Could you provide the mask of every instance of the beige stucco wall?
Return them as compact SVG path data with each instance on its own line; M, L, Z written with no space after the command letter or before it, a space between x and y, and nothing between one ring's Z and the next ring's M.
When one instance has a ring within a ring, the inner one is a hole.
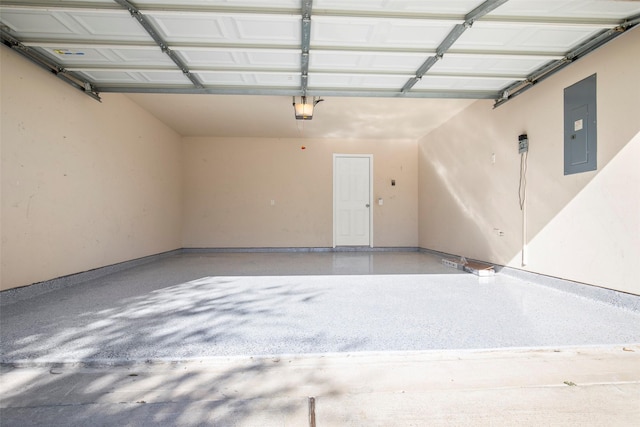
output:
M180 136L122 95L104 94L102 104L79 92L2 46L0 50L1 78L1 254L1 289L8 289L170 250L180 247L182 204Z
M184 247L331 247L333 243L333 154L373 154L374 199L383 198L384 205L373 204L373 246L384 247L417 246L417 141L403 140L275 139L263 138L195 138L184 138L184 180L185 184ZM391 187L391 179L396 179L396 187Z
M493 111L491 101L479 101L419 141L419 222L420 246L553 276L633 293L640 294L640 204L640 55L631 55L640 45L640 30L636 29L621 36L609 44L544 81L520 96ZM598 171L563 176L563 89L597 72L598 154ZM527 179L525 267L521 263L523 217L518 200L520 157L517 151L517 138L520 133L528 133L530 144Z

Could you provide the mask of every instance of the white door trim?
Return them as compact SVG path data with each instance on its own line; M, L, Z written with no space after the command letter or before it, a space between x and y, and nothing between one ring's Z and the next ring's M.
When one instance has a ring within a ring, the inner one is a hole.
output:
M373 154L344 154L334 153L333 156L333 248L336 248L336 226L337 222L336 201L337 190L336 185L336 175L337 171L336 164L337 158L341 157L362 158L369 158L369 188L370 192L369 197L369 247L373 248L373 207L373 176L374 178L373 169L374 166L373 161Z

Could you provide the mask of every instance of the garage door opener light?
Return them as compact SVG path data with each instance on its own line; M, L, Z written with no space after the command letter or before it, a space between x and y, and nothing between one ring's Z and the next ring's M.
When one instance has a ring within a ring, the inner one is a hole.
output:
M295 116L296 120L312 120L315 105L324 100L323 99L314 97L313 96L310 100L305 96L300 97L300 102L296 102L296 98L294 95L293 100L293 104Z

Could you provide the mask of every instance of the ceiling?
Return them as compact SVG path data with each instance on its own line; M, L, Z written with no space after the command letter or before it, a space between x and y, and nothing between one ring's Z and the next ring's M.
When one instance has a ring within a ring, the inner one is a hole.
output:
M423 136L437 120L445 120L475 99L494 99L496 106L639 23L640 1L592 0L275 0L64 0L58 1L0 0L0 21L3 43L95 98L110 92L129 93L131 98L183 135L268 136L270 123L281 123L287 129L270 132L277 136L295 136L305 131L308 136L348 135L352 137L384 137L388 134L410 138ZM291 96L321 96L328 101L319 105L313 121L298 123L293 118ZM218 119L212 123L210 112L216 112ZM323 124L315 123L324 115Z
M291 138L386 139L420 139L476 100L458 99L416 99L331 97L317 105L313 120L305 121L294 119L291 98L282 96L153 94L128 94L131 99L183 136L252 137Z

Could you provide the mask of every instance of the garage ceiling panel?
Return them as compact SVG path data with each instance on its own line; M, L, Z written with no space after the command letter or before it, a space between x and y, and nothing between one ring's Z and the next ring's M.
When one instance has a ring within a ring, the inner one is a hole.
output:
M231 85L240 86L263 87L276 86L280 88L290 88L300 86L300 76L295 73L249 73L227 72L213 72L209 71L197 73L205 84L218 85Z
M116 63L124 63L127 65L131 65L135 66L140 65L173 65L173 62L157 48L139 49L125 49L123 48L119 49L101 49L101 51L112 53L113 56L120 58L115 60Z
M424 62L425 55L420 53L369 52L316 51L310 59L310 68L315 71L326 70L361 70L365 72L374 71L392 71L408 73L413 72Z
M103 40L124 40L147 41L149 36L144 30L126 11L114 10L91 11L79 10L63 10L37 9L31 10L19 8L6 8L2 7L1 22L15 31L15 35L23 40L38 39L86 39L98 41Z
M71 17L81 24L86 31L93 36L103 37L109 37L120 36L125 37L146 36L145 32L140 27L126 12L114 11L107 12L103 11L97 13L93 12L74 12L68 13Z
M474 90L499 91L510 83L512 79L506 78L494 78L496 77L486 78L458 77L430 76L425 76L413 87L417 90L447 90L453 88L457 90Z
M108 65L117 66L124 63L127 67L134 66L172 66L173 62L157 48L133 49L119 48L91 48L85 47L81 48L47 47L38 49L53 59L66 66L77 65ZM66 46L63 42L60 46Z
M391 89L401 86L411 75L398 76L380 75L335 74L331 74L315 73L309 72L309 86L312 88L358 88L362 87L372 89L382 89L386 88Z
M378 0L358 1L330 0L314 0L314 8L321 10L365 11L383 13L400 13L398 12L455 14L462 16L479 5L483 1L473 0L434 0L426 1L404 0Z
M170 71L149 72L121 71L103 71L87 70L80 72L91 79L112 83L116 83L128 85L141 85L166 84L173 85L180 84L185 86L190 84L189 80L180 72Z
M170 84L190 84L189 80L180 72L172 71L161 71L157 72L142 72L136 73L143 78L145 82L151 83Z
M78 32L77 25L69 24L64 22L70 20L65 18L65 14L61 12L52 14L39 11L33 11L18 9L2 9L2 20L3 24L11 28L17 36L24 38L31 34L55 36L64 35L71 35Z
M284 51L286 50L264 49L222 49L200 50L178 49L177 51L191 67L241 67L249 69L274 68L297 70L300 64L300 52L296 50Z
M601 0L579 1L535 0L510 0L500 7L489 13L487 17L515 16L536 17L544 17L552 19L563 18L569 18L573 19L586 18L622 20L626 17L640 14L640 4L637 0L633 1Z
M424 97L436 93L446 97L494 97L498 102L524 89L640 23L640 1L570 0L369 0L183 0L57 0L0 0L0 27L4 44L73 82L74 86L96 96L100 92L171 92L180 89L187 93L266 94L274 95Z
M519 52L542 52L563 53L599 32L600 27L584 26L571 26L529 25L521 23L501 23L479 22L458 39L455 45L456 49L489 49Z
M107 64L112 63L118 59L113 53L101 49L81 48L77 49L61 48L47 48L38 49L53 59L66 66L74 64Z
M313 18L311 32L311 46L329 46L376 47L399 48L435 48L456 24L452 22L430 21L427 26L423 21L406 19L385 19L332 17L320 16Z
M558 56L546 56L526 57L490 55L468 55L450 54L445 56L442 60L437 62L430 71L437 73L462 73L482 75L512 75L524 77L551 61L562 58Z
M178 4L182 7L200 7L204 8L221 7L227 7L234 8L238 7L249 8L262 8L266 7L275 9L294 10L300 8L300 0L270 0L268 3L263 0L176 0L138 0L134 3L139 7L174 6Z
M205 39L211 41L222 41L232 37L231 30L226 28L234 23L225 17L188 15L158 15L150 14L150 18L155 22L156 26L161 32L162 36L169 42L173 41L196 40ZM236 34L235 38L238 38Z
M197 50L177 49L176 52L178 52L183 59L191 66L234 66L238 65L237 53L231 50Z
M246 59L246 66L270 67L291 68L297 69L300 64L300 51L281 51L271 50L267 51L261 50L257 50L253 51L249 50L249 51L240 52Z
M227 44L238 43L265 44L265 42L289 45L299 45L300 35L300 18L292 15L256 16L204 13L184 13L155 12L148 14L157 25L163 37L169 42L192 42L223 43Z

